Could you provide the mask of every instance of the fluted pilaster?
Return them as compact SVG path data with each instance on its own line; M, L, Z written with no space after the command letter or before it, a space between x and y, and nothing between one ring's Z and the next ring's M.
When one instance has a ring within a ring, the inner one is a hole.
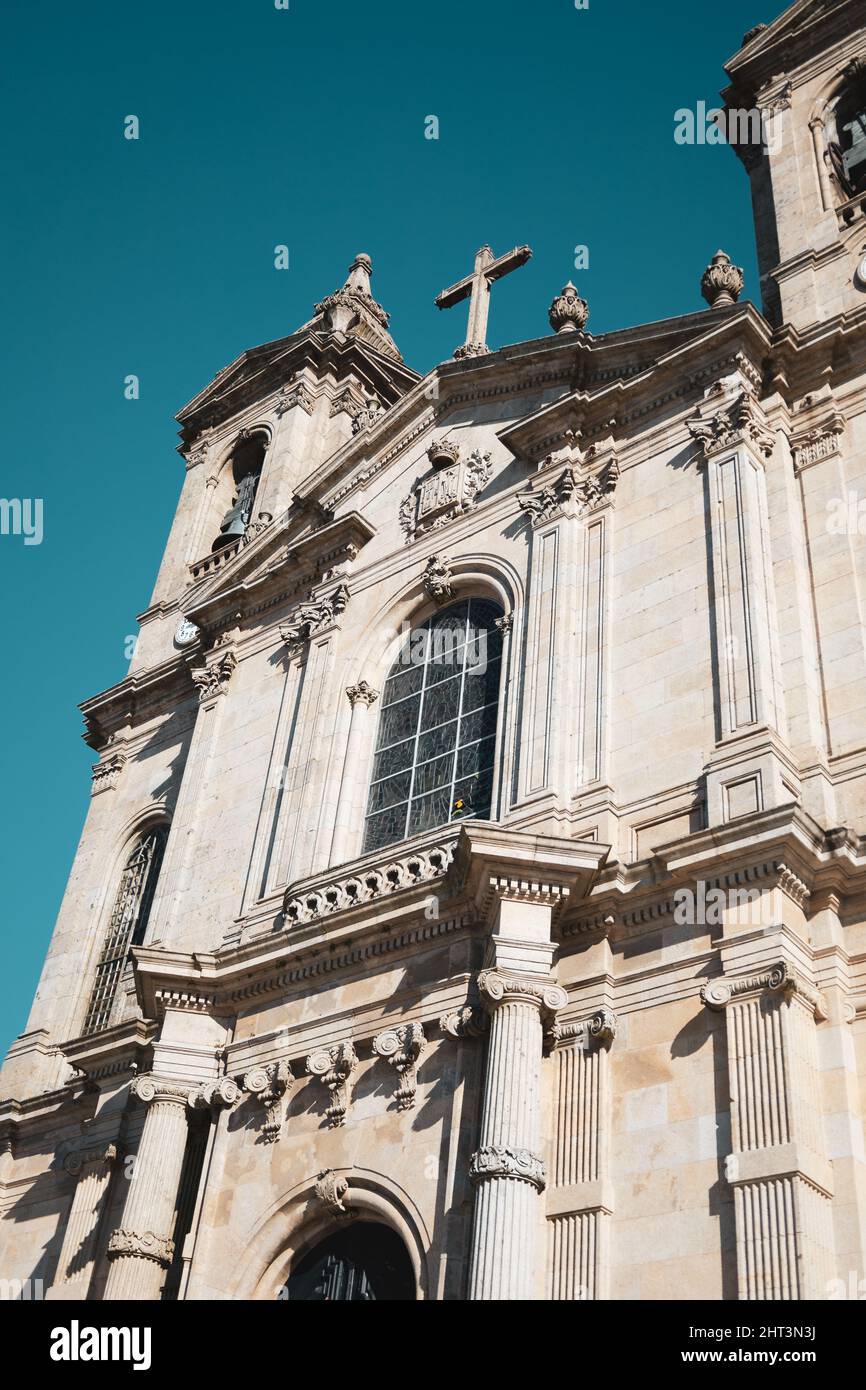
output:
M816 1020L824 1017L823 999L785 961L762 973L712 982L701 992L706 1005L726 1012L731 1113L732 1151L726 1162L726 1176L734 1191L737 1238L738 1294L741 1300L799 1300L825 1297L833 1271L832 1172L826 1157L817 1074Z
M103 1211L113 1163L117 1155L116 1147L111 1144L87 1151L80 1151L66 1156L64 1167L78 1178L67 1220L54 1284L49 1292L51 1298L85 1298L93 1267L98 1229Z
M616 1032L616 1017L606 1008L584 1021L553 1027L552 1040L556 1045L556 1122L553 1151L552 1187L547 1194L551 1277L550 1294L555 1301L595 1300L606 1296L609 1224L612 1206L607 1169L607 1146L610 1100L608 1051Z

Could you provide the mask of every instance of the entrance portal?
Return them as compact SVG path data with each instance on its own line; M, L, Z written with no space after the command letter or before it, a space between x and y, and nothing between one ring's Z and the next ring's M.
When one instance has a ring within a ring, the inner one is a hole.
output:
M291 1301L409 1301L415 1299L415 1278L408 1254L400 1237L387 1226L365 1222L357 1222L338 1231L317 1245L302 1258L290 1276L281 1296Z

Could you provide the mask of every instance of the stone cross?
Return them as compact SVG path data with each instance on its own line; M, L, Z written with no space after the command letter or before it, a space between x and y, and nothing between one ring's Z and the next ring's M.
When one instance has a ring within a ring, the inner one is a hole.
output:
M485 245L476 254L473 272L438 295L434 301L439 309L448 308L469 297L470 302L467 333L465 343L455 351L455 358L483 355L489 351L486 341L490 287L493 282L525 264L532 255L531 247L525 245L513 249L505 255L495 258L490 246Z

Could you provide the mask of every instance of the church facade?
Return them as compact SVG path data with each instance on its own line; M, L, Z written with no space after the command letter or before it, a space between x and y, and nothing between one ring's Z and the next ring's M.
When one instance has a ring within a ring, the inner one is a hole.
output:
M550 334L494 351L486 344L490 288L531 253L479 251L471 274L438 297L443 310L468 300L467 341L423 379L403 362L372 289L367 255L292 336L242 354L179 414L186 477L129 675L82 706L94 762L92 802L27 1028L8 1053L0 1090L0 1279L40 1282L48 1299L395 1300L811 1299L841 1296L866 1277L866 33L859 0L802 0L749 34L728 67L727 110L760 112L762 139L736 147L752 185L763 307L740 301L742 274L723 252L707 267L696 312L593 337L584 299L568 284L549 307Z

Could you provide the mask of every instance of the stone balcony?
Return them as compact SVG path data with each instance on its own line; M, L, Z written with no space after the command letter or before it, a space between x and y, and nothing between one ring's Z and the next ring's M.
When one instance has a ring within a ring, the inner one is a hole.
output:
M461 823L453 823L361 857L343 866L294 882L287 890L283 902L284 921L287 928L314 922L365 905L379 904L393 895L413 889L426 889L446 876L453 860L461 829Z

